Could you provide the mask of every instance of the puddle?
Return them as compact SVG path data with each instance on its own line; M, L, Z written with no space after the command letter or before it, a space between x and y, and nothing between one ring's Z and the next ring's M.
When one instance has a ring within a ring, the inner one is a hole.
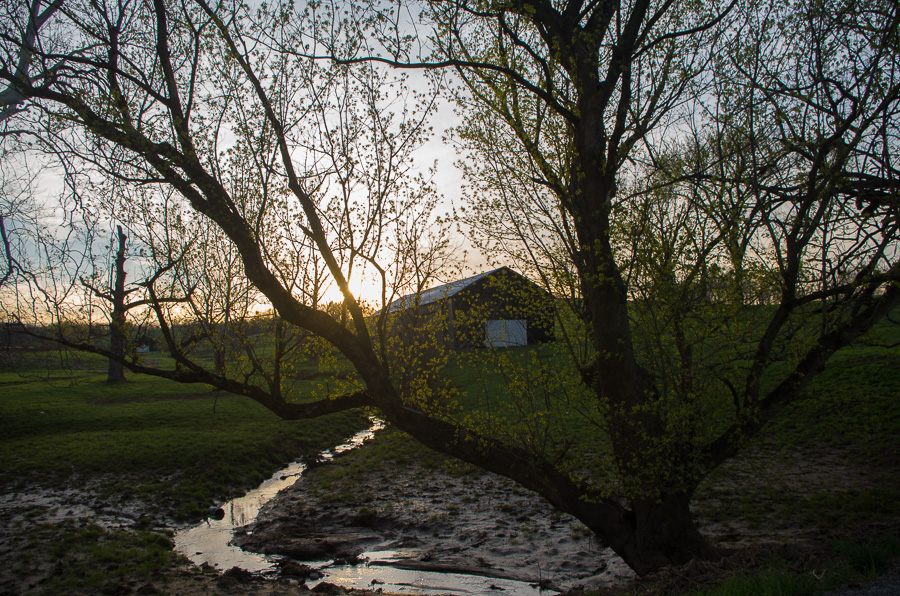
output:
M541 590L524 582L459 574L403 570L392 568L374 569L370 567L358 566L334 572L326 569L324 579L320 580L329 582L347 589L372 590L382 589L390 592L427 595L443 594L486 594L494 592L504 592L524 596L556 593ZM318 583L307 582L306 586L312 590Z
M193 527L177 532L175 536L175 550L184 555L197 565L206 564L223 571L236 566L249 571L272 575L276 569L276 559L243 550L230 544L235 529L255 521L261 507L283 489L294 484L307 466L300 462L294 462L277 472L258 487L245 495L225 503L216 517L221 519L208 519ZM319 458L326 461L335 455L357 447L374 436L374 432L384 427L383 421L373 419L371 427L356 434L345 443L320 454Z

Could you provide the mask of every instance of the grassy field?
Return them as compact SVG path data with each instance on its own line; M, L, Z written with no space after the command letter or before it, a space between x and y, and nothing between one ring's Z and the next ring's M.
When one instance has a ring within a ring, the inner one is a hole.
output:
M885 320L853 345L837 353L807 391L805 399L794 404L749 445L746 454L713 473L699 488L694 508L702 529L724 546L736 544L785 544L796 540L816 543L820 561L799 560L773 547L770 553L755 557L746 570L719 572L726 579L717 587L690 588L689 583L669 582L672 593L721 595L736 594L813 594L848 582L872 579L896 562L900 551L900 366L900 326ZM576 375L558 344L508 349L494 354L468 353L455 358L448 370L459 391L463 410L478 409L489 414L497 432L539 435L538 425L521 424L523 412L538 421L545 412L559 421L563 433L593 434L590 422L594 414L578 396L578 386L562 384L566 375L571 379ZM528 389L528 376L544 375L569 407L580 407L585 415L553 410L559 405ZM500 398L511 391L517 396L517 405ZM519 427L507 426L505 420L519 419ZM771 373L778 373L779 363L774 364Z
M174 569L179 559L172 550L171 533L163 528L199 521L211 507L256 485L286 463L333 446L369 424L364 412L350 412L309 421L283 421L248 398L213 391L205 385L184 385L149 376L129 375L127 383L107 384L103 359L81 356L63 366L52 352L33 353L0 371L0 483L6 502L0 552L7 564L0 568L0 594L52 594L132 589L122 582L148 581ZM118 512L134 520L131 529L108 529L66 512L85 505L95 510ZM49 504L29 501L27 497L41 494L59 497Z
M138 498L152 504L160 515L181 520L199 519L209 505L236 494L268 477L273 470L303 454L311 454L340 441L365 424L359 412L342 414L315 421L284 422L248 398L212 391L205 385L184 385L153 377L131 375L126 383L106 384L104 373L87 367L73 375L48 377L32 367L27 378L11 371L0 373L0 434L3 438L0 453L0 481L6 487L35 483L53 485L91 479L100 481L99 491L112 498Z
M761 550L744 569L731 569L709 587L684 588L676 593L704 596L799 595L816 594L848 584L871 581L890 568L897 570L900 557L900 327L885 320L853 345L837 353L808 390L806 399L793 405L754 441L743 456L717 470L698 490L694 510L705 532L716 528L723 543L761 544Z
M284 422L249 399L212 391L205 385L183 385L131 374L124 384L106 384L104 361L84 356L63 369L46 353L44 359L33 356L14 370L0 370L0 480L7 495L35 487L87 491L113 508L142 502L141 517L133 531L109 530L93 525L40 521L49 513L39 507L19 508L12 529L23 533L2 543L0 555L11 559L4 576L0 573L0 593L54 593L106 585L113 576L150 578L172 566L175 560L167 535L145 531L174 520L198 520L209 506L256 484L285 462L335 444L366 423L360 412L303 422ZM766 541L785 529L818 535L842 572L830 575L829 582L874 577L896 559L900 534L900 453L897 448L900 426L900 328L884 323L853 346L839 353L809 391L809 398L795 405L750 447L749 458L719 469L698 491L697 513L705 527L718 528L718 540L728 542L730 532L739 539ZM521 403L541 408L589 408L558 344L514 349L492 354L476 351L456 359L449 370L451 379L462 391L459 416L476 408L494 415L485 425L522 416ZM728 571L718 587L678 587L685 594L811 594L823 587L816 566L774 554L739 572ZM353 476L353 466L377 466L379 461L404 457L445 465L442 458L424 454L416 444L394 438L347 459L324 492L344 485L336 478ZM546 393L529 392L527 378L504 373L497 357L514 371L526 363L533 374L548 375L563 399L551 404ZM541 426L527 422L495 429L509 433L541 433ZM805 465L824 476L822 483L796 483ZM585 424L578 432L590 432L590 416L559 417L564 425ZM32 577L33 590L9 583L18 577ZM518 393L517 405L500 398L510 387ZM829 470L852 473L853 478L827 477Z

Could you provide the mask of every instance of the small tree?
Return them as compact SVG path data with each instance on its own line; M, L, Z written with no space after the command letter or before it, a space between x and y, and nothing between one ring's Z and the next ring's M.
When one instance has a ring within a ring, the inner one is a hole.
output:
M129 341L127 316L130 310L148 307L152 304L167 304L188 302L188 297L157 297L128 301L128 296L136 292L154 285L158 279L174 266L174 263L169 263L161 267L148 279L134 287L126 289L126 248L127 238L121 225L117 225L117 230L115 255L109 290L105 291L92 284L87 278L82 278L82 284L98 297L110 304L109 319L109 357L107 382L125 382L125 363Z

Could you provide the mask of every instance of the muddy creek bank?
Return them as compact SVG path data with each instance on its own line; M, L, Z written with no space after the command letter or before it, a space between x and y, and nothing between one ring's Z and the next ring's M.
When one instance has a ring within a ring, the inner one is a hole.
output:
M599 547L591 533L578 520L554 510L545 501L500 477L456 465L424 463L414 457L374 462L366 459L368 445L329 464L306 471L302 478L263 506L255 522L236 531L234 543L246 550L286 558L282 563L282 575L294 574L308 581L324 580L348 587L384 586L385 591L433 592L427 586L440 586L461 593L472 593L457 576L479 577L482 588L499 589L503 580L519 582L518 594L528 585L535 589L565 590L620 585L635 577L629 568L609 550ZM409 574L397 574L397 570L414 572L412 581Z

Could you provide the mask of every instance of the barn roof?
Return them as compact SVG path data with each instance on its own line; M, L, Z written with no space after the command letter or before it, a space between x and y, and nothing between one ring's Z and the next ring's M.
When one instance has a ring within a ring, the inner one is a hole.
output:
M389 312L395 312L415 306L422 306L438 302L454 295L481 279L487 277L507 268L508 267L502 267L470 277L441 285L423 291L417 295L415 293L403 296L390 303L387 308Z

